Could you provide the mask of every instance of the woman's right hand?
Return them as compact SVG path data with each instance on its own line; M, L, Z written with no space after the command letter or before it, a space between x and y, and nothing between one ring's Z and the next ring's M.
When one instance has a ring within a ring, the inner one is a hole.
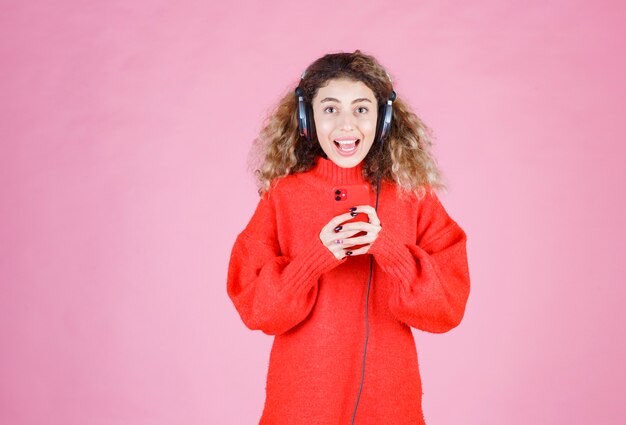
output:
M319 237L322 242L337 259L342 259L347 256L345 247L346 248L356 244L354 243L344 243L345 240L355 235L356 234L366 230L361 228L341 231L341 228L339 231L335 230L339 225L348 221L354 217L350 212L336 216L330 220L322 229L319 235ZM362 222L349 223L352 226L372 226ZM342 241L339 243L336 241Z

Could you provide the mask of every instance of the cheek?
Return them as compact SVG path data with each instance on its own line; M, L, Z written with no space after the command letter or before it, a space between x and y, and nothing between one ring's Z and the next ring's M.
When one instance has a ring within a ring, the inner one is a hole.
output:
M333 130L334 126L332 120L325 119L317 120L316 118L315 122L316 126L316 131L318 135L328 135Z
M368 119L368 120L362 123L361 128L364 133L369 134L373 136L375 134L376 128L377 123L375 119Z

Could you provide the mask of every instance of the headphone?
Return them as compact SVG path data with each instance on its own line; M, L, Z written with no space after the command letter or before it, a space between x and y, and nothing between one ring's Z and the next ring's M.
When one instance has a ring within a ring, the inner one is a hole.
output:
M299 134L308 141L312 141L316 139L316 133L313 119L312 106L304 100L304 92L301 85L307 70L305 70L301 76L300 84L295 90L296 97L298 102L297 114ZM390 133L393 114L393 102L396 98L396 92L392 89L389 99L383 105L379 106L376 133L374 143L379 142L381 150L384 142L387 139ZM365 364L369 332L368 308L369 304L369 295L373 269L373 256L370 256L370 270L366 294L365 307L365 317L366 331L364 349L362 364L362 374L360 386L353 413L351 424L354 424L357 410L363 386L365 369ZM377 185L375 211L378 211L378 205L380 189L380 170L379 168L377 179ZM388 79L392 80L387 72Z
M299 135L303 137L308 141L313 141L316 137L316 132L313 118L312 105L304 100L304 92L300 85L295 89L296 98L298 102L297 112L298 126ZM396 93L392 89L389 100L378 108L378 116L375 139L374 140L382 143L388 138L391 128L393 113L393 102L396 98ZM301 76L300 84L304 78L307 71L305 70Z

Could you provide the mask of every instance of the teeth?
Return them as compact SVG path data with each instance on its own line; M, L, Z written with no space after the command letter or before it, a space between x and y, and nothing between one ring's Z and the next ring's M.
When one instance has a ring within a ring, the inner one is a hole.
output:
M335 142L338 146L338 149L343 152L351 152L355 150L359 139L352 139L350 140L335 140Z

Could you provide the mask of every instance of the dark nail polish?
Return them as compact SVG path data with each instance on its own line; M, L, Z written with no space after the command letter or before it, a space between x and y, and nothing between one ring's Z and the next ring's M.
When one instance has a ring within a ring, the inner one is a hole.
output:
M337 232L342 229L342 226L340 225L334 228L335 233L336 232Z
M348 210L350 211L354 211L358 208L356 207L352 207Z
M352 212L349 214L353 217L359 214L356 212Z
M351 251L347 251L346 254L346 255L350 256L348 255L352 255L353 252Z

